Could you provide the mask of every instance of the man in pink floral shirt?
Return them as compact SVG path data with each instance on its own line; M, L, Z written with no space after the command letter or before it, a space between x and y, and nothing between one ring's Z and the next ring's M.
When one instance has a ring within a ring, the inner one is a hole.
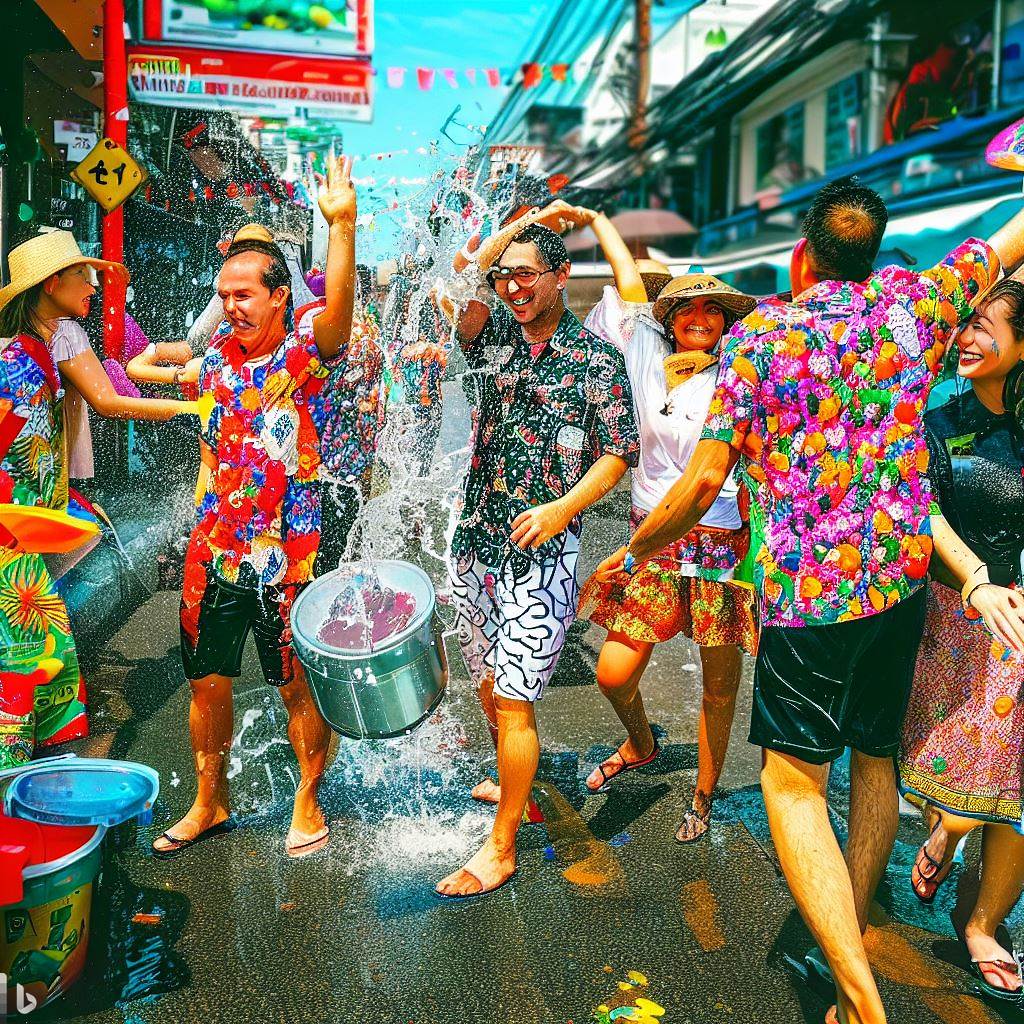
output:
M862 944L868 907L893 845L899 816L893 765L924 621L924 581L932 549L928 513L930 491L921 417L952 333L1000 274L1000 256L1009 268L1020 262L1021 216L991 241L968 240L923 274L896 267L872 269L888 217L883 201L875 192L848 178L825 186L812 202L790 265L794 300L767 299L734 328L725 347L702 441L684 475L629 543L597 569L601 575L642 562L693 527L736 463L752 497L751 521L762 622L750 739L764 748L762 787L775 846L798 907L821 946L836 980L840 1021L880 1023L886 1019ZM832 832L825 797L829 763L852 746L849 838L845 861Z

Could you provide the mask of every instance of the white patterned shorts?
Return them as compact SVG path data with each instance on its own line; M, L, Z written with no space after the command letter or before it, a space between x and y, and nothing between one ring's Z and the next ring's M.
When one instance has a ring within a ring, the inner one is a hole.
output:
M567 531L559 555L541 560L509 559L501 569L492 569L473 557L461 558L449 566L453 597L458 613L458 632L463 658L477 687L492 673L495 680L494 693L504 698L532 702L540 699L556 667L568 630L575 618L579 590L576 578L576 566L579 550L579 539Z

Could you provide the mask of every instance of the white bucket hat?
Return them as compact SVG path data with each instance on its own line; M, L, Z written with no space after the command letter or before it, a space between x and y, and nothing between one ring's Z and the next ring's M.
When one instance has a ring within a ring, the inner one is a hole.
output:
M10 283L0 290L0 309L4 308L16 296L41 283L53 275L72 266L86 264L102 270L121 270L127 278L127 271L121 264L99 259L84 257L73 235L66 230L54 230L40 233L12 249L8 255L8 265L10 273Z

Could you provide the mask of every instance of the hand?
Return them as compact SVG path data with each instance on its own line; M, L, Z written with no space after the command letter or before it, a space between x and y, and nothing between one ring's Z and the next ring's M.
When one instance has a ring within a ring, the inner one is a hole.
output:
M1020 592L996 585L988 583L977 587L970 596L968 604L980 614L989 630L1004 644L1018 654L1024 654L1024 596Z
M328 169L327 188L321 190L318 199L319 207L328 225L343 224L354 224L357 210L356 193L351 181L351 171L352 161L350 157L339 157Z
M556 200L532 217L533 221L560 233L572 228L582 227L592 222L598 216L594 211L581 207L574 207L562 200Z
M511 542L524 550L528 548L536 549L549 540L565 531L573 517L558 500L528 509L515 518L512 524L513 530L511 537Z
M618 575L624 571L624 561L628 549L625 545L601 562L591 577L603 583L609 583Z
M479 249L482 241L480 233L478 232L469 238L463 250L457 253L453 260L453 268L457 273L461 273L468 266L470 261L464 253L475 254Z

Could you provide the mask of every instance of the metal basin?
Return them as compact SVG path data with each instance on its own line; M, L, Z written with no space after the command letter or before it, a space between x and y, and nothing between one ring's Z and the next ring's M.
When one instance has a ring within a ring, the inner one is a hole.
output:
M314 581L296 599L291 615L294 649L308 677L313 697L328 725L340 734L355 739L378 739L395 737L411 730L434 712L443 697L448 678L448 666L440 629L435 617L435 595L429 576L413 564L395 560L368 563L348 563ZM415 605L411 619L398 631L358 649L343 649L324 642L318 635L330 614L335 599L344 589L376 579L385 588L410 595Z

